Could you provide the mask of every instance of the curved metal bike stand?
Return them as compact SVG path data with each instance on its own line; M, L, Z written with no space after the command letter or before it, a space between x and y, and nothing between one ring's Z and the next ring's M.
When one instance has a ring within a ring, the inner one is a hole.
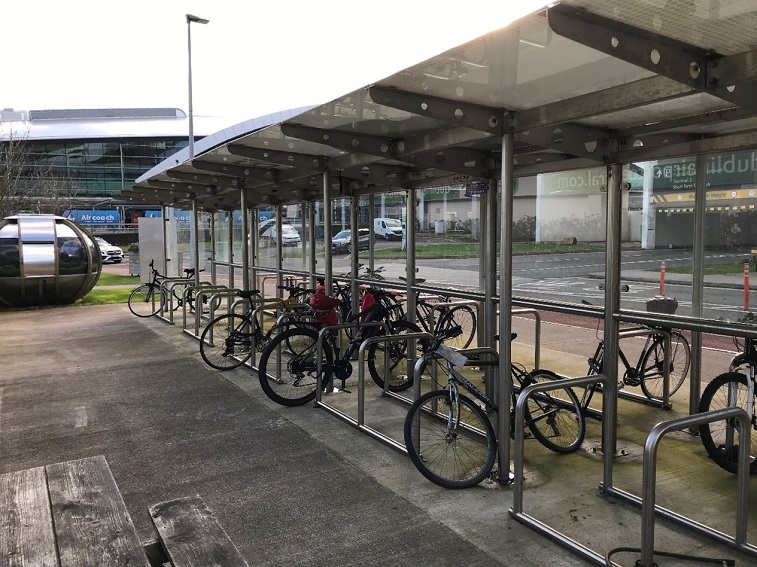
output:
M173 315L174 307L174 300L173 287L177 285L190 283L194 280L190 280L185 277L173 277L169 278L160 279L160 299L161 303L159 313L155 316L171 324L174 324L174 319ZM166 312L165 305L162 300L163 294L165 293L168 300L168 311Z
M749 450L751 446L750 430L751 424L749 416L742 408L731 407L693 415L657 424L651 431L645 444L643 463L642 498L615 488L604 489L605 493L641 506L642 520L641 545L641 567L650 567L654 566L654 535L655 513L665 518L715 540L737 550L757 556L757 547L746 543L748 515L749 475ZM656 458L658 446L663 436L669 432L681 430L712 422L731 418L737 419L740 439L738 457L739 461L737 481L736 508L736 536L730 536L664 508L655 505L656 489Z
M520 314L530 314L534 315L535 325L534 352L534 369L540 369L540 356L541 334L541 324L542 320L541 315L537 309L531 308L517 308L511 310L511 315Z
M184 332L198 339L200 338L200 322L202 318L202 312L203 298L208 290L211 292L229 289L224 285L216 285L209 282L201 282L198 284L192 284L185 287L182 292L182 328ZM187 321L187 310L188 304L187 297L194 289L195 305L194 330L188 330Z
M394 439L365 424L365 351L371 344L426 339L434 339L429 333L411 333L400 335L387 335L368 338L361 343L358 353L358 417L354 418L322 401L321 370L320 372L322 353L322 338L327 330L335 328L347 328L353 326L353 323L349 323L326 327L319 332L318 353L319 367L316 399L315 406L322 408L361 431L395 449L406 454L406 449L403 442ZM387 382L385 379L384 388L384 393L396 399L400 399L408 403L411 401L387 391ZM385 376L389 373L388 363L389 358L385 357ZM375 326L387 325L383 322L373 322ZM367 323L360 323L361 327Z
M527 387L520 392L515 407L513 505L509 512L510 516L561 546L589 561L596 565L606 567L606 561L604 556L597 553L533 517L523 512L523 483L525 426L525 409L528 398L534 393L554 390L566 387L590 385L599 382L603 388L614 387L607 376L601 374L579 378L571 378L534 384ZM611 477L613 454L606 452L603 458L605 485L611 485ZM602 432L603 438L615 438L615 420L603 420L602 425Z
M663 383L663 394L662 399L658 400L649 398L644 395L631 392L627 392L622 390L617 393L620 398L632 400L663 409L671 409L672 405L669 400L670 394L670 363L671 349L670 336L671 334L669 330L645 327L641 327L636 329L631 329L619 331L619 339L640 336L645 336L657 334L663 335L664 362Z

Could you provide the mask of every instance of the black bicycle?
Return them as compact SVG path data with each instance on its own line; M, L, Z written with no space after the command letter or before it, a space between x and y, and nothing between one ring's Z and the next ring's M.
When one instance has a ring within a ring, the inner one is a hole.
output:
M475 337L477 320L476 312L470 305L464 304L453 305L451 296L442 294L427 294L418 292L415 297L416 309L416 321L423 330L436 336L444 331L459 327L461 332L445 340L445 344L453 348L462 349L468 348ZM417 278L416 283L422 283L426 280ZM405 277L399 276L400 280L407 281Z
M261 354L259 364L259 379L262 389L273 401L286 406L304 405L315 398L318 378L318 329L294 328L279 334L268 343ZM388 332L381 327L357 324L357 332L343 351L337 333L329 332L322 343L321 383L325 391L331 388L335 380L342 381L342 390L353 369L351 360L365 339L387 333L392 336L420 332L418 327L405 321L393 321L391 315L392 307L386 307L380 300L384 290L370 289L365 292L374 295L375 303L353 318L352 322L385 322ZM412 386L412 370L406 364L407 341L393 341L386 343L373 343L366 350L367 366L373 381L383 389L386 380L389 391L402 391ZM385 376L385 368L388 361L389 374Z
M477 355L468 359L463 352L450 349L441 343L460 329L447 329L434 339L423 355L428 362L432 358L446 367L447 387L423 394L410 407L404 423L404 439L408 454L416 467L428 480L443 487L453 489L472 487L490 476L497 456L497 439L487 413L498 413L498 407L472 384L470 380L453 367L463 365L498 366L498 355L492 353L486 360ZM585 420L575 393L569 387L556 390L536 393L529 398L525 411L525 420L528 430L546 447L558 453L569 453L577 450L585 438ZM559 376L547 370L526 371L524 367L513 363L511 367L513 382L511 421L511 434L514 430L514 411L517 395L523 388L538 382L558 380ZM460 389L466 390L475 400L460 393Z
M729 371L714 378L704 390L699 403L699 412L705 412L732 407L743 408L749 416L751 425L750 474L757 473L757 421L755 417L755 370L757 366L757 346L752 338L739 339L734 337L734 342L742 351L732 359ZM709 456L718 466L732 473L738 473L739 432L736 420L728 419L700 425L699 432L704 446Z
M618 385L619 389L626 386L639 387L647 398L660 401L663 396L665 360L665 333L669 332L670 338L669 395L673 395L682 385L689 371L691 349L688 341L681 331L661 328L658 330L651 328L634 366L620 347L618 351L618 355L623 366L624 373ZM599 324L597 325L597 336L598 344L594 354L588 361L588 376L602 374L604 370L604 340L599 336ZM601 387L593 386L586 389L582 401L582 406L587 409L595 391ZM584 304L591 305L586 300Z
M250 307L244 314L234 313L224 314L217 317L206 326L200 337L200 352L204 361L213 368L220 370L229 370L241 366L249 359L255 350L261 351L276 334L293 326L300 327L315 328L316 324L314 320L312 310L302 308L302 297L315 291L293 286L282 286L277 287L288 292L290 296L266 303L266 311L274 310L278 315L276 320L264 325L263 319L269 318L266 312ZM238 291L237 296L248 300L259 296L259 290Z
M184 294L184 287L193 283L195 272L194 268L184 269L185 276L181 280L186 280L186 284L181 283L171 286L170 290L165 289L160 283L169 278L161 274L154 267L154 260L150 260L149 267L151 274L151 281L142 284L132 291L128 300L128 307L133 314L139 317L148 317L156 315L159 311L176 310L184 304L185 299L190 310L194 312L194 290L190 289ZM203 303L207 303L207 297L203 295Z

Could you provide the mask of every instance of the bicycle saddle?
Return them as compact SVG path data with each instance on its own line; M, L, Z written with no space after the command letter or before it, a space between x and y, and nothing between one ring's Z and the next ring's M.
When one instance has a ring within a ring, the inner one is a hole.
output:
M511 342L517 338L517 333L511 333ZM492 338L496 341L499 341L501 335L497 334Z
M250 299L254 296L260 295L260 291L256 289L253 290L239 290L237 293L238 296L245 299Z

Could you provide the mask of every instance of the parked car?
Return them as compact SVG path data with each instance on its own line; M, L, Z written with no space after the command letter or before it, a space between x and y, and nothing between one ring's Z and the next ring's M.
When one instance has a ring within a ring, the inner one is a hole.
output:
M123 252L120 247L112 245L100 237L94 237L100 250L103 264L111 262L115 263L119 263L123 260L124 256Z
M341 231L334 236L332 240L332 253L349 253L351 246L351 229L347 229ZM369 250L370 234L370 230L366 228L358 229L358 250Z
M301 242L301 238L297 230L290 224L281 224L282 240L282 246L295 246ZM271 223L259 233L261 238L270 238L270 242L275 245L277 241L277 231L275 223Z

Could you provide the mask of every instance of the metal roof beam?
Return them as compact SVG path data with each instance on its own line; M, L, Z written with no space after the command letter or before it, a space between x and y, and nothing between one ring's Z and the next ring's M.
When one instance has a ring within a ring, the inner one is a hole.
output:
M396 89L374 86L369 88L369 95L374 102L390 107L406 111L421 116L425 116L457 125L487 132L493 135L502 135L504 110L427 95L413 93Z
M513 120L509 128L513 133L538 127L558 124L634 108L653 102L659 102L679 98L695 92L693 88L666 77L656 76L630 83L616 86L597 92L578 96L533 108L513 113Z
M687 85L700 92L704 92L743 107L754 106L757 93L757 59L754 52L725 57L706 49L578 9L558 4L549 10L549 25L555 33L614 57Z
M757 130L720 136L704 137L691 141L660 146L631 148L616 153L613 158L618 163L628 163L676 157L701 153L714 153L752 149L757 146Z
M234 188L240 188L241 184L240 179L221 175L210 175L199 173L193 173L177 170L167 170L165 173L167 176L181 181L185 181L191 183L200 183L225 189Z
M264 163L287 166L294 168L298 168L310 172L322 172L325 168L324 160L321 156L251 147L240 144L228 144L227 149L231 154L243 157L254 159ZM286 124L282 124L282 131Z
M514 138L519 142L525 142L541 148L547 148L579 157L583 157L602 162L607 162L611 153L611 136L609 131L572 124L561 124L531 130L518 133Z

